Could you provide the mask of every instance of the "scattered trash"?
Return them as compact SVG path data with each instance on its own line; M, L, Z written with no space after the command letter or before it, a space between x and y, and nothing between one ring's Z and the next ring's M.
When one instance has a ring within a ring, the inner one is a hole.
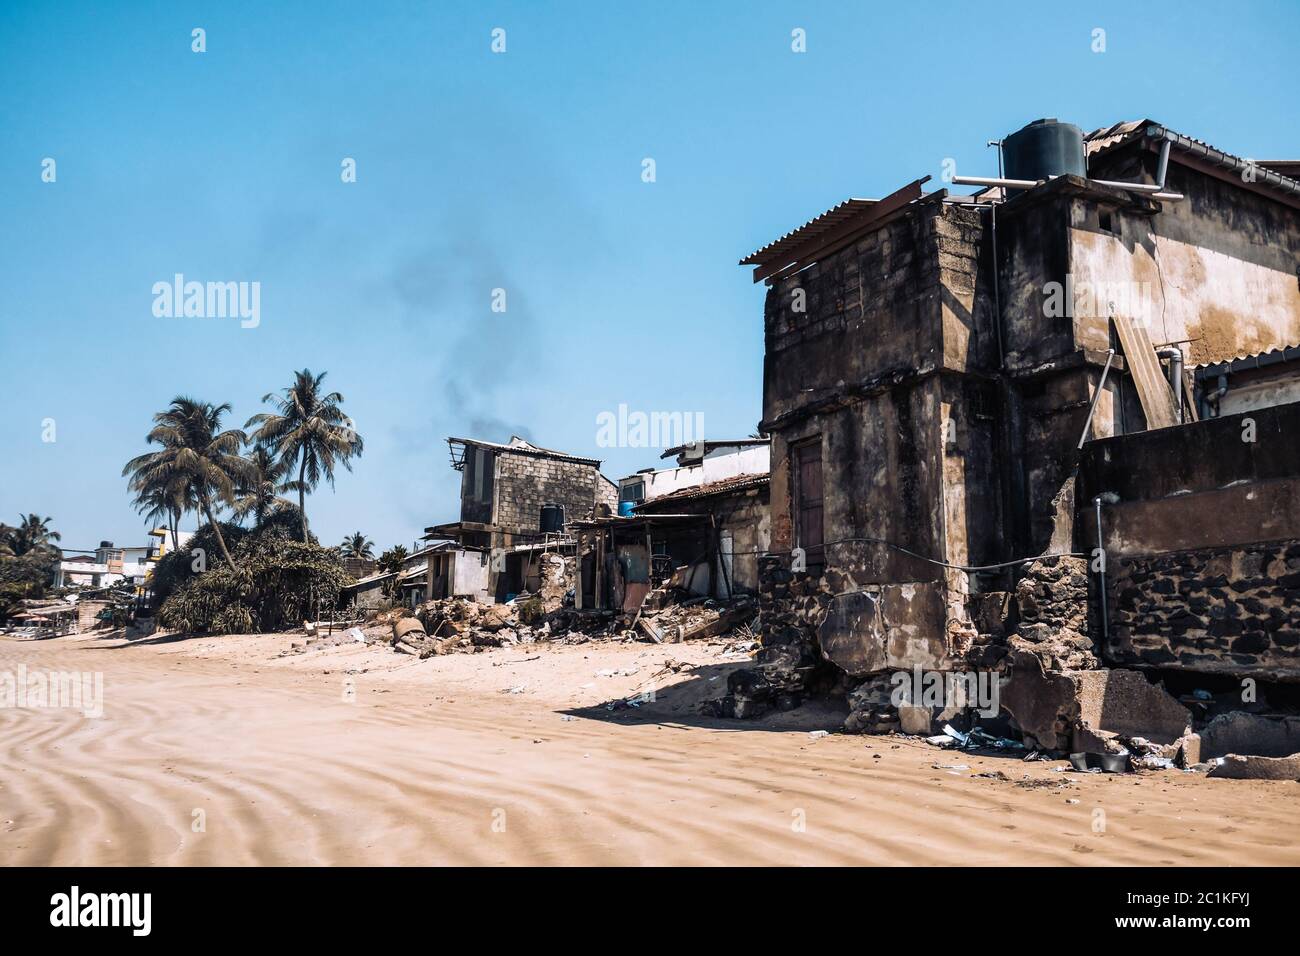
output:
M1090 752L1070 753L1068 758L1070 763L1075 770L1082 772L1128 773L1131 769L1131 761L1129 753L1117 754L1102 754Z
M825 730L816 730L808 732L808 737L811 739L819 739L828 736L829 732Z

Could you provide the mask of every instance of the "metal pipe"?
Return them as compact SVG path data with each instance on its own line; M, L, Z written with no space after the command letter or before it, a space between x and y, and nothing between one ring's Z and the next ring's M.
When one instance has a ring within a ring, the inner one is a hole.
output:
M1162 142L1159 157L1156 176L1156 181L1157 185L1163 188L1165 184L1169 156L1170 152L1171 142L1167 139Z
M1169 367L1168 376L1174 395L1180 422L1183 421L1183 356L1181 350L1174 346L1162 346L1157 350L1157 355L1169 359Z
M1102 499L1099 495L1094 500L1096 512L1097 546L1097 551L1100 557L1099 570L1099 592L1103 638L1103 650L1108 641L1108 615L1106 593L1106 567L1105 552L1102 533L1101 509Z
M1155 200L1170 201L1179 201L1184 198L1183 194L1166 191L1161 185L1089 179L1088 183L1105 187L1142 193ZM1052 177L1042 180L1023 180L988 177L954 176L951 180L953 184L992 187L1001 187L1005 189L1031 189L1058 177Z
M1087 438L1090 426L1097 403L1104 388L1105 382L1115 354L1115 348L1110 348L1107 355L1107 359L1097 387L1089 407L1088 413L1077 448L1081 449Z

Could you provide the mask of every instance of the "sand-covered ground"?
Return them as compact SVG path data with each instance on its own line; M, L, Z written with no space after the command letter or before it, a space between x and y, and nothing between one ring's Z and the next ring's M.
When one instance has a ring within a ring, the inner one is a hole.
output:
M753 723L699 717L696 702L723 692L726 673L746 660L715 644L655 645L599 642L573 646L532 645L421 661L362 644L304 650L302 635L123 641L81 636L34 643L0 639L0 670L102 672L103 717L52 709L0 709L0 863L33 865L136 864L1066 864L1247 865L1300 863L1300 783L1216 780L1178 772L1108 776L1056 772L1060 764L943 752L916 740L808 733L838 727L842 714L814 706ZM605 703L654 689L654 702L610 711ZM666 659L696 665L677 672L664 666Z

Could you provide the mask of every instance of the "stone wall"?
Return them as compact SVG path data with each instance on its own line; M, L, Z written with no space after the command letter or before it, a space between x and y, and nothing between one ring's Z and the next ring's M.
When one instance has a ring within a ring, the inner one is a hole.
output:
M538 455L503 452L498 453L496 477L496 497L495 524L513 533L537 533L540 526L541 508L547 504L558 504L564 507L566 520L591 517L598 501L614 504L617 490L604 479L592 464Z
M1189 670L1295 682L1300 681L1300 541L1290 540L1265 544L1174 552L1148 557L1124 558L1112 563L1108 596L1112 603L1110 633L1103 652L1116 664Z

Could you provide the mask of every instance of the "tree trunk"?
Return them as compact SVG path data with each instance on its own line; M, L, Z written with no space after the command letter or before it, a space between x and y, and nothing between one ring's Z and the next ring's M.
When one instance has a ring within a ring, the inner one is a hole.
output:
M227 547L218 524L212 512L207 495L201 496L201 503L205 514L213 530L220 549L225 559L232 571L237 569L235 564Z
M305 511L305 493L304 480L306 460L306 454L304 450L300 464L298 486L301 526L303 543L308 543L308 538L307 521Z

